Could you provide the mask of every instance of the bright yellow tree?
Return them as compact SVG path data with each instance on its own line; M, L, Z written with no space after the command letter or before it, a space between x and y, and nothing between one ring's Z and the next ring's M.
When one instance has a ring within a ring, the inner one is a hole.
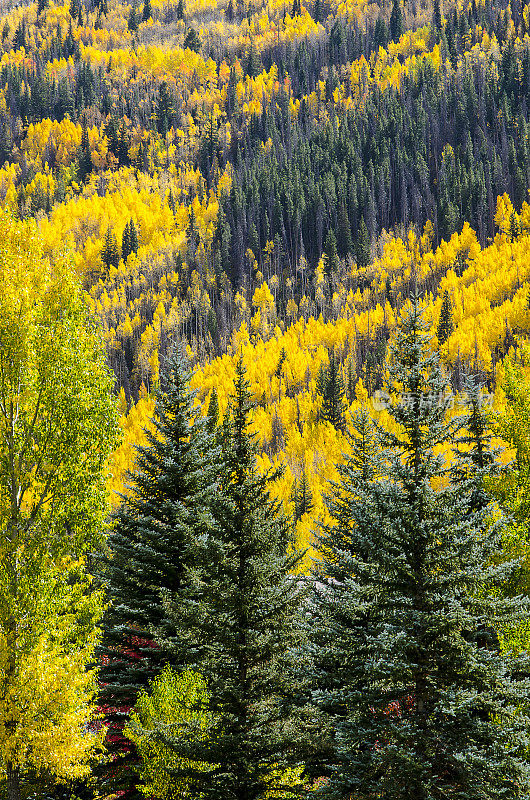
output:
M10 800L21 798L21 781L26 773L45 773L59 780L84 775L99 745L99 736L93 732L95 673L86 669L96 643L96 623L101 612L101 598L92 590L83 565L83 554L98 543L107 507L105 464L116 437L116 410L100 341L89 323L80 288L65 255L45 259L35 224L15 222L6 212L0 211L0 480L0 781L5 780Z

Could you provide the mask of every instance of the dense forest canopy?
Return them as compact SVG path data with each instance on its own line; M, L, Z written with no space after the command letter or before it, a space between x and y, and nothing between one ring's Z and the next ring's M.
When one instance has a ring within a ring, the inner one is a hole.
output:
M123 797L292 798L310 786L332 798L374 798L389 790L371 757L356 753L367 782L349 765L348 714L360 714L354 681L368 681L378 710L361 721L391 761L393 731L424 691L419 660L412 689L376 694L372 684L389 676L360 674L343 655L353 647L396 664L406 656L384 639L385 625L416 636L377 596L372 567L380 556L382 580L398 592L384 546L378 555L374 502L387 504L388 544L421 494L427 528L435 530L432 507L439 508L446 529L472 524L489 533L466 566L482 585L498 581L511 557L524 559L504 598L527 590L527 472L530 360L530 7L519 0L81 0L7 0L0 11L0 262L5 280L5 319L25 330L15 299L34 296L40 317L29 330L72 323L73 348L90 341L80 358L79 381L95 362L99 412L69 372L57 391L87 403L101 451L84 477L100 522L105 513L104 483L116 528L109 537L84 530L67 502L48 561L39 546L35 585L61 588L45 619L61 619L56 642L31 633L30 659L64 666L66 644L76 639L76 662L63 667L73 688L55 730L76 729L71 749L20 745L37 734L25 718L3 724L8 682L0 692L0 794L6 777L10 800L45 791L46 780L83 780L102 736L82 740L96 679L88 667L97 651L105 686L97 701L110 727L107 758L79 793L124 791ZM4 514L7 543L0 555L14 565L26 540L11 536L15 518L34 520L31 503L45 456L30 469L17 506L14 477L30 450L46 446L44 433L31 446L11 433L8 398L24 407L54 355L29 348L16 377L2 353L20 353L13 335L0 342L0 422L5 417ZM508 651L518 658L527 648L527 622L490 624L462 601L467 628L455 648L469 667L467 646L492 654L484 681L496 681ZM512 716L513 688L527 667L514 665L505 695L513 763L485 759L477 769L491 797L524 797L523 721ZM479 793L448 761L428 795L419 768L411 778L400 761L401 799L416 786L413 800L451 796L475 800ZM442 402L444 419L428 414L419 433L394 389L398 373L406 395L406 339L415 353L425 403ZM397 478L404 425L429 476L426 501L418 471ZM429 537L404 590L418 596L416 578L449 563ZM291 628L301 639L301 673L287 660L278 674L278 653ZM407 739L412 764L429 763L433 727ZM348 532L362 514L373 521L362 556ZM353 583L342 595L342 576L354 563L373 593L367 600ZM444 650L447 685L435 693L443 717L457 670ZM379 651L365 637L364 602L380 625ZM499 540L485 521L501 508L512 516ZM235 629L225 622L219 592L234 599ZM224 685L223 658L238 666L237 688ZM16 651L15 616L6 613L6 641ZM311 638L296 604L320 619ZM85 616L83 631L63 625L68 614ZM292 576L318 576L316 595ZM54 408L50 402L42 424L52 439ZM256 609L274 604L274 630ZM57 473L75 469L59 447ZM489 715L502 715L502 698L490 696ZM433 446L421 440L425 427L440 431ZM20 589L6 580L5 609ZM259 729L269 730L271 750L262 751ZM263 642L264 673L253 670ZM16 690L14 659L4 670ZM479 738L475 707L468 735ZM112 601L96 648L106 599ZM335 614L334 601L345 604L347 619ZM488 747L495 749L495 731L486 726ZM202 649L205 635L214 637L208 656ZM207 615L226 623L212 631ZM37 391L35 421L44 411ZM245 604L257 611L253 629ZM46 281L59 284L56 301ZM453 504L465 497L459 517Z

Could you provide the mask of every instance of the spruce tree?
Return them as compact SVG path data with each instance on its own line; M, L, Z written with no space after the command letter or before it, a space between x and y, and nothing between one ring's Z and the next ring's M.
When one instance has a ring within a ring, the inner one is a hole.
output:
M299 627L295 622L303 599L301 585L292 574L302 555L292 547L291 528L278 503L270 498L269 490L275 474L259 475L256 464L256 448L251 430L249 386L240 360L231 405L221 428L222 448L222 484L213 513L216 527L206 535L193 540L194 556L185 577L185 588L168 603L168 612L176 633L171 637L160 636L163 647L172 647L174 666L190 668L202 675L208 687L207 711L213 720L206 737L199 739L192 729L170 739L164 726L152 730L153 737L168 743L184 760L181 776L186 778L190 796L210 800L248 800L297 797L294 777L292 793L278 787L278 772L293 762L293 737L289 728L290 650L298 643ZM193 769L199 761L203 768Z
M390 31L391 39L396 42L400 39L404 32L403 17L400 0L393 0L392 10L390 20Z
M109 227L106 232L105 237L104 244L101 255L101 259L107 270L112 266L118 268L120 257L116 237L111 227Z
M370 236L363 216L360 221L358 233L356 253L358 265L363 268L368 266L371 261L371 247Z
M326 268L326 274L330 277L337 274L339 269L339 259L337 249L337 243L335 235L332 229L330 229L327 234L325 242Z
M449 295L448 290L445 290L444 292L437 332L437 337L440 346L445 343L453 331L454 325L453 325L451 301Z
M527 656L511 657L496 648L491 626L501 631L529 614L527 598L504 598L498 590L518 565L501 562L501 524L490 502L477 502L489 458L478 459L478 441L485 442L476 409L459 421L447 422L446 380L416 304L401 316L389 361L388 388L393 434L376 428L366 413L353 424L353 454L342 469L340 482L332 488L327 506L336 524L323 528L318 541L324 557L315 584L311 632L315 707L333 737L333 755L327 763L329 782L321 794L330 798L387 798L409 800L527 798L530 788L530 769L526 760L529 692ZM466 454L467 466L451 474L436 448L450 444ZM468 440L466 449L461 447L461 436Z
M208 533L209 508L216 490L218 450L208 430L207 422L194 406L194 396L188 388L190 375L185 361L175 349L163 376L154 414L154 431L148 433L148 446L138 448L135 470L129 475L130 483L127 494L115 515L114 524L108 539L108 555L100 564L99 577L106 590L109 606L103 621L103 634L100 649L100 705L109 728L107 747L111 758L101 782L106 791L125 791L125 798L137 798L135 764L137 759L131 744L121 733L138 695L159 672L168 657L154 642L151 629L168 630L164 607L164 591L178 596L184 572L185 555L190 537Z
M317 380L317 391L322 397L322 404L320 414L321 418L329 422L338 430L344 430L345 398L344 388L342 378L340 371L340 364L333 349L329 356L329 366L321 370Z

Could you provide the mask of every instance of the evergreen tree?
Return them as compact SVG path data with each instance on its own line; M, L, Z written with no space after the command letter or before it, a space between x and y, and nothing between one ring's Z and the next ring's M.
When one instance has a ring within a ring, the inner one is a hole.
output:
M81 144L79 150L79 159L78 174L80 182L84 182L93 169L92 159L91 156L86 119L84 119L82 127L82 133Z
M335 275L337 275L339 268L339 260L337 250L337 243L335 235L332 229L330 229L327 234L325 244L325 250L326 260L325 264L328 277Z
M129 12L127 26L128 24L128 30L134 33L138 30L139 25L138 14L138 10L135 2L133 2Z
M188 48L195 52L199 52L202 44L199 36L197 32L193 27L189 27L187 31L185 36L183 45L184 49Z
M359 226L357 244L357 264L363 268L367 267L371 262L371 245L370 236L363 217L362 216Z
M453 331L452 307L448 291L445 289L442 303L437 331L437 336L439 345L443 345L447 340Z
M252 39L250 46L247 56L246 61L246 73L251 77L257 77L259 74L262 68L260 56L253 40Z
M184 4L183 0L179 0L177 7L177 19L179 20L183 20L184 18Z
M390 20L390 31L391 39L396 42L400 39L404 32L403 17L400 0L393 0L392 10Z
M127 799L141 797L135 787L138 777L134 770L136 757L131 744L121 733L139 694L160 671L168 656L154 644L151 628L167 631L163 592L178 594L183 577L186 548L190 538L208 532L208 510L216 490L218 451L208 430L207 424L194 406L194 396L188 389L190 375L183 358L174 350L156 402L153 433L148 432L148 445L138 449L135 471L131 473L129 490L114 518L114 525L108 539L108 556L101 564L99 573L110 604L103 621L103 634L100 649L100 705L109 729L107 746L112 758L101 781L106 791L125 791Z
M309 513L313 507L313 499L312 494L307 476L305 465L304 465L300 479L295 481L293 489L294 515L294 523L298 522L304 514Z
M278 773L293 761L293 741L288 728L289 656L292 647L298 643L299 627L296 622L302 591L292 574L301 556L292 546L291 529L277 502L269 498L269 487L276 474L259 475L256 464L256 448L250 428L251 403L244 367L239 361L232 405L222 425L223 470L222 486L214 509L215 531L194 540L194 556L185 578L185 587L167 607L176 634L171 638L160 637L163 645L172 647L174 662L192 669L205 678L209 696L207 711L213 720L205 737L198 741L193 731L182 728L182 735L170 737L172 750L184 758L182 773L189 786L190 796L199 796L205 800L256 800L266 795L272 798L298 796L279 789ZM168 741L167 730L155 727L152 737ZM203 764L201 769L194 769L192 762Z
M122 258L125 264L131 252L130 241L130 234L129 223L127 222L124 229L122 237Z
M142 13L142 19L144 22L148 20L152 15L151 2L151 0L144 0L143 8Z
M327 503L335 525L322 528L319 543L324 556L314 594L312 636L314 702L333 737L334 750L324 795L329 798L360 797L390 797L394 800L436 800L447 796L467 800L528 797L530 770L526 761L529 689L527 680L528 656L510 657L500 651L489 634L493 622L499 631L529 615L528 600L500 598L498 590L518 566L500 562L502 528L489 502L475 502L491 459L476 456L485 442L477 409L459 421L447 422L446 382L416 303L401 315L389 362L389 412L399 433L386 433L376 428L366 413L354 420L352 452ZM458 440L459 429L468 441L465 469L450 477L441 456L435 454L436 448Z
M342 378L340 371L340 364L337 359L334 350L329 354L329 364L328 368L324 368L318 376L317 385L317 392L322 396L321 417L329 422L338 430L344 430L345 396L344 388Z
M109 226L106 233L103 249L101 255L102 261L108 271L111 266L118 267L120 259L116 237L111 227Z

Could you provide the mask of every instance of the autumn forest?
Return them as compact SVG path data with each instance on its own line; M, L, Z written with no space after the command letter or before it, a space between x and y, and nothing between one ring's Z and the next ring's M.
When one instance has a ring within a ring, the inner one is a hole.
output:
M4 0L0 5L0 800L438 800L528 800L530 788L530 9L522 0L55 0Z

